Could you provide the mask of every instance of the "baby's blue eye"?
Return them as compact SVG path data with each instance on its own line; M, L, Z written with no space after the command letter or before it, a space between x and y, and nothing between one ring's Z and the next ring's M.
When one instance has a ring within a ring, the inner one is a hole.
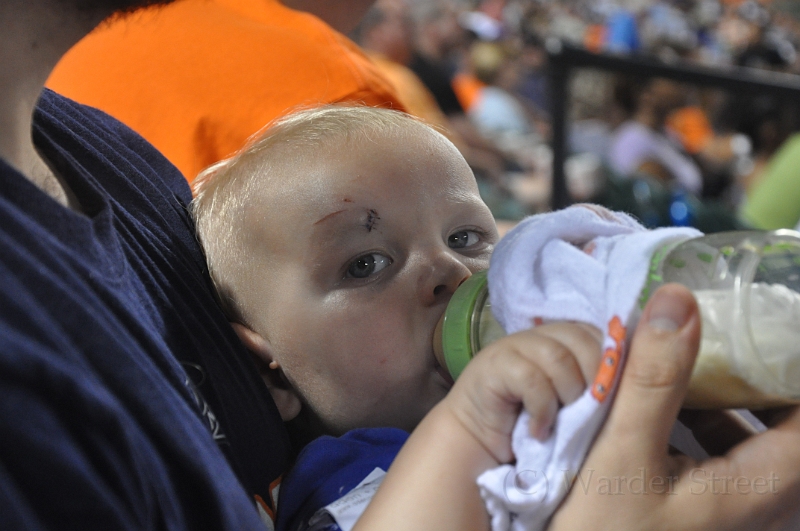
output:
M371 253L362 256L353 261L348 268L347 273L347 277L360 279L368 277L380 271L392 263L391 259L383 255L376 253Z
M457 232L449 236L447 241L450 248L456 249L465 248L476 244L481 240L478 232L466 230Z

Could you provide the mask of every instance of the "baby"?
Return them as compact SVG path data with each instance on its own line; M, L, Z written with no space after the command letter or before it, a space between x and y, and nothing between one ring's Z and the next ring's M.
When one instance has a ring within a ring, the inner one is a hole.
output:
M474 272L486 269L498 236L492 215L480 197L472 172L456 148L442 135L406 114L382 109L332 106L297 113L275 123L236 156L210 167L195 180L196 197L193 207L197 228L220 299L239 336L255 357L284 421L302 419L306 438L333 435L307 447L282 489L279 527L301 527L319 509L357 485L375 467L386 469L407 435L447 394L453 382L435 360L432 346L434 329L455 289ZM545 436L560 405L576 399L596 372L600 348L589 327L561 322L502 339L474 359L448 397L450 412L469 428L458 436L489 450L495 461L509 460L510 431L522 404L531 413L533 433ZM452 455L468 469L476 467L472 456L453 447ZM477 499L474 480L461 487ZM485 514L470 524L486 525ZM331 456L325 468L308 464L323 462ZM364 432L357 428L385 428Z

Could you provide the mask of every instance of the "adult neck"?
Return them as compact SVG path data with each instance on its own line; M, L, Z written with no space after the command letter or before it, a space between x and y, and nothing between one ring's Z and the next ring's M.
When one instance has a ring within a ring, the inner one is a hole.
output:
M8 0L0 3L0 157L16 168L31 181L64 205L76 206L75 200L69 189L49 167L47 161L40 156L34 146L31 134L33 111L49 74L66 51L104 18L102 13L90 15L73 9L63 0Z

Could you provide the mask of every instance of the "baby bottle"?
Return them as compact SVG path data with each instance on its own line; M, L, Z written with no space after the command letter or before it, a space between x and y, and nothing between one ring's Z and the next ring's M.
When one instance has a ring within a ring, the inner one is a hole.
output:
M696 408L763 408L800 403L800 234L786 229L772 232L740 231L717 233L667 244L653 255L639 303L639 311L659 286L677 281L691 289L699 304L702 322L702 341L684 406ZM489 343L506 334L491 314L486 272L474 275L462 284L453 296L438 327L434 347L439 362L456 379L472 356Z

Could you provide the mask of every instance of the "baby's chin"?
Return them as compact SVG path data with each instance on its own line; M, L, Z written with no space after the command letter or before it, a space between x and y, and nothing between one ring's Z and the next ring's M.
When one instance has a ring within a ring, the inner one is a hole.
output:
M398 421L390 424L393 426L411 432L434 407L445 398L452 384L446 381L438 375L434 375L434 377L431 381L432 388L428 389L424 400L415 400L414 404L409 404L407 410L408 416L404 419L395 419Z
M440 402L446 397L453 384L453 380L450 378L448 373L442 374L437 371L433 376L430 383L430 387L426 395L428 402L423 404L418 402L419 407L419 417L415 423L421 422L422 418Z
M352 412L353 414L340 414L333 418L319 417L319 426L315 436L328 435L338 437L354 429L373 428L396 428L411 432L425 416L432 409L445 397L449 389L450 385L443 381L437 374L429 381L427 389L419 389L414 398L406 398L398 403L400 409L396 407L390 410L374 410L367 414Z

